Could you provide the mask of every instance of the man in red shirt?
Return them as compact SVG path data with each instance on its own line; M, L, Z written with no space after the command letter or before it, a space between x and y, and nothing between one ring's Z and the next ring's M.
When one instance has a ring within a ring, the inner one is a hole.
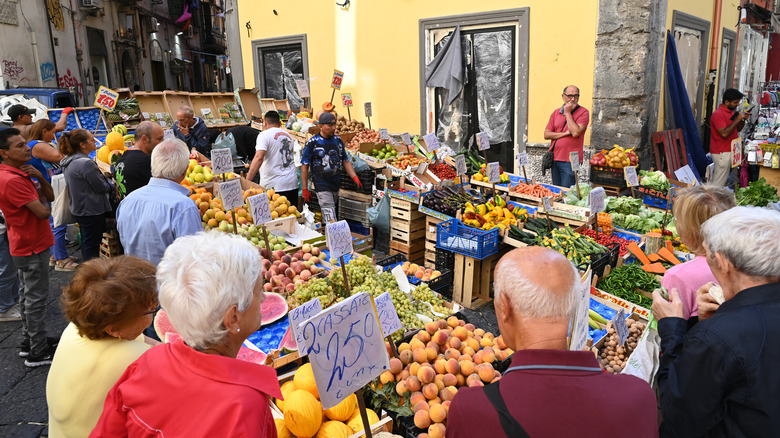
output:
M14 263L21 273L25 286L20 297L20 304L22 316L23 339L20 356L26 357L25 366L34 367L51 364L55 348L47 338L45 325L46 305L49 289L49 267L50 247L55 243L48 220L50 213L49 203L55 199L52 188L40 172L31 165L24 164L31 159L31 150L17 128L10 128L0 132L0 157L3 161L0 165L0 209L5 215L10 251ZM36 187L31 178L36 178L40 185L40 192Z
M578 105L580 91L576 86L570 85L565 88L562 95L564 105L552 113L545 129L544 136L545 140L552 140L551 148L554 147L554 159L552 171L553 185L565 187L570 187L575 184L574 173L570 163L569 156L570 152L577 151L581 162L583 158L584 135L589 122L589 111L585 108Z
M501 259L495 269L495 308L501 335L508 347L515 350L510 367L498 382L482 387L460 388L449 407L446 437L549 437L594 436L605 431L623 430L628 417L634 435L641 437L658 437L656 398L650 386L639 378L626 375L613 375L603 372L591 351L567 351L567 335L570 321L582 292L582 286L577 270L564 256L553 250L536 246L513 250Z
M743 129L745 122L750 116L750 112L746 111L739 113L734 112L744 95L738 90L731 88L724 91L721 104L711 116L711 131L710 152L714 163L714 167L710 183L719 187L723 187L727 184L731 168L731 142L739 136L739 132Z

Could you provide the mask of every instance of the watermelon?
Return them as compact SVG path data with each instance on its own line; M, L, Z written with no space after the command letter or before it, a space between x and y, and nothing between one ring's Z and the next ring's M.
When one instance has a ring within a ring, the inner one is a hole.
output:
M285 316L288 310L288 305L284 297L276 293L266 292L265 295L265 299L261 306L261 317L262 325L266 325L274 322Z
M260 350L255 348L247 348L246 343L240 347L237 357L237 359L249 362L260 364L265 364L267 354Z
M171 333L177 333L177 332L170 322L165 311L161 309L156 315L153 323L155 331L160 340L166 340L166 334L170 332Z
M280 343L279 344L278 349L290 352L297 350L297 344L296 340L292 337L291 328L292 327L288 327Z

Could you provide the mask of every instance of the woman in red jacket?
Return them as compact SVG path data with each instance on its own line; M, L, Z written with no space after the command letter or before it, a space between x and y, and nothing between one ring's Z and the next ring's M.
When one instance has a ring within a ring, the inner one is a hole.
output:
M269 397L281 397L276 371L269 367L235 359L240 347L250 334L258 330L261 324L261 304L264 298L262 286L262 261L256 247L243 238L218 232L211 232L181 237L168 247L157 271L160 304L182 340L152 348L131 365L108 394L100 420L90 437L220 436L276 437L276 429L269 405Z

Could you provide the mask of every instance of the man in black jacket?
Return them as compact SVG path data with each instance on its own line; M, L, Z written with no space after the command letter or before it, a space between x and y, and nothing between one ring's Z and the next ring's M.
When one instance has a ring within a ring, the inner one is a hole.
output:
M663 298L658 291L654 292L653 314L657 318L662 352L657 378L663 419L660 430L661 437L780 437L780 374L777 369L780 358L780 281L780 214L763 208L751 207L735 207L711 218L701 226L707 261L720 286L710 283L701 287L697 293L699 323L688 331L683 315L683 305L675 288L670 291L670 302Z

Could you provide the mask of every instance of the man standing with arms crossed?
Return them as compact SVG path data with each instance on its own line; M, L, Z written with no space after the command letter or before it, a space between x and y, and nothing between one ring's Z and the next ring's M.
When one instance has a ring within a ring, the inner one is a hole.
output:
M267 111L264 116L264 130L257 136L256 151L247 176L247 180L251 181L260 169L260 185L267 189L274 189L276 193L287 198L292 206L298 207L298 181L294 159L294 148L295 142L289 134L281 128L281 121L277 111Z
M721 188L726 185L731 171L731 142L738 137L745 124L745 120L750 117L750 111L745 111L738 113L734 112L744 95L736 89L730 88L723 93L722 103L711 116L711 132L710 151L714 165L713 171L710 183Z
M580 163L583 158L584 135L589 122L589 111L585 108L578 105L580 91L576 86L570 85L564 89L562 96L564 105L552 113L545 129L544 136L545 140L552 140L551 148L554 148L554 160L552 170L553 185L569 188L575 184L575 176L569 160L569 154L574 151L578 152Z

